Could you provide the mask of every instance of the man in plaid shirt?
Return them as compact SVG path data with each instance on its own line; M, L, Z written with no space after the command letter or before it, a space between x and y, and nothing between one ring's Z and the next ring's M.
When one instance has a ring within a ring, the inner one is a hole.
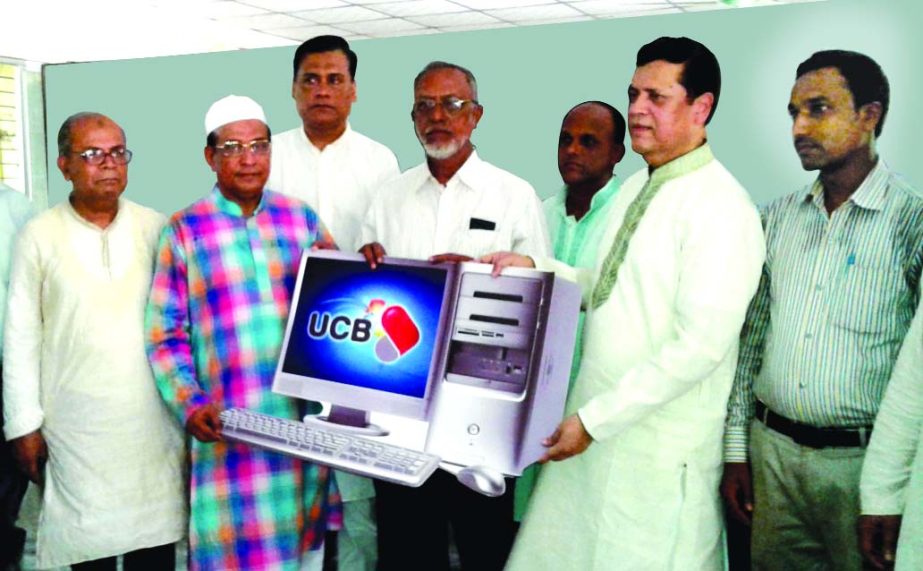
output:
M221 440L219 413L223 408L242 407L279 417L300 418L298 402L270 391L302 250L315 244L333 248L333 241L313 210L297 200L264 190L270 166L270 133L261 107L247 97L227 96L211 106L205 120L208 139L204 157L217 176L217 184L207 196L174 215L162 235L146 320L148 352L159 390L190 435L190 569L321 569L325 529L339 527L341 516L340 498L327 468L238 443Z

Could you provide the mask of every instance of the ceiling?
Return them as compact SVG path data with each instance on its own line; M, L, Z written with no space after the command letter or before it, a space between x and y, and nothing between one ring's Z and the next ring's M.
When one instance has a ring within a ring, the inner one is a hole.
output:
M86 2L67 0L8 0L0 9L0 56L32 62L51 63L122 59L292 45L319 34L337 34L350 40L565 22L794 3L813 0L132 0L93 0Z

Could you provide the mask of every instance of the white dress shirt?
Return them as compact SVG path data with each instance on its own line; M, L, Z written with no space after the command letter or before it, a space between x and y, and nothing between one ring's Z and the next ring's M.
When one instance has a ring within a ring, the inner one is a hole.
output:
M268 188L302 200L315 210L330 232L340 249L354 252L363 244L360 240L361 225L372 197L382 183L399 175L399 168L395 156L387 147L353 130L347 125L345 132L336 140L321 151L312 144L301 127L273 136L271 172L267 184Z
M550 244L540 201L529 183L482 160L473 152L466 162L444 186L431 175L426 162L410 169L388 184L374 197L363 227L363 243L380 242L389 256L424 259L436 254L453 253L476 257L496 251L506 250L535 257L550 257Z
M147 208L120 199L118 214L105 231L85 220L65 201L31 220L20 233L12 265L5 336L3 397L6 439L13 439L40 429L48 447L41 515L37 531L37 565L42 568L62 566L174 542L185 535L186 517L183 468L184 458L182 430L167 410L157 390L144 349L143 318L152 275L153 259L163 216Z

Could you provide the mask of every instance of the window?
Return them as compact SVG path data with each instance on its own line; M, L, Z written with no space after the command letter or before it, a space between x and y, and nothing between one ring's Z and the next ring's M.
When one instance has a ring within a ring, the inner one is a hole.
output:
M25 162L25 149L22 125L23 125L22 100L20 67L12 64L0 62L0 181L17 190L25 193L27 189Z

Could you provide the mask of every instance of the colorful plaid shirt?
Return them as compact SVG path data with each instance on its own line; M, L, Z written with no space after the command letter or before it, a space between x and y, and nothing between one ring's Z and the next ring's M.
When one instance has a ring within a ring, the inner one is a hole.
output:
M161 236L156 268L146 316L147 351L161 395L182 424L201 406L212 402L220 408L241 407L279 417L300 418L299 402L270 391L282 340L301 252L318 241L333 242L314 212L300 201L267 191L254 214L246 219L237 205L226 199L216 187L206 198L175 214ZM342 515L339 494L327 468L263 450L232 442L203 443L190 438L190 490L189 563L191 569L298 569L303 550L316 548L322 543L325 529L339 529Z

